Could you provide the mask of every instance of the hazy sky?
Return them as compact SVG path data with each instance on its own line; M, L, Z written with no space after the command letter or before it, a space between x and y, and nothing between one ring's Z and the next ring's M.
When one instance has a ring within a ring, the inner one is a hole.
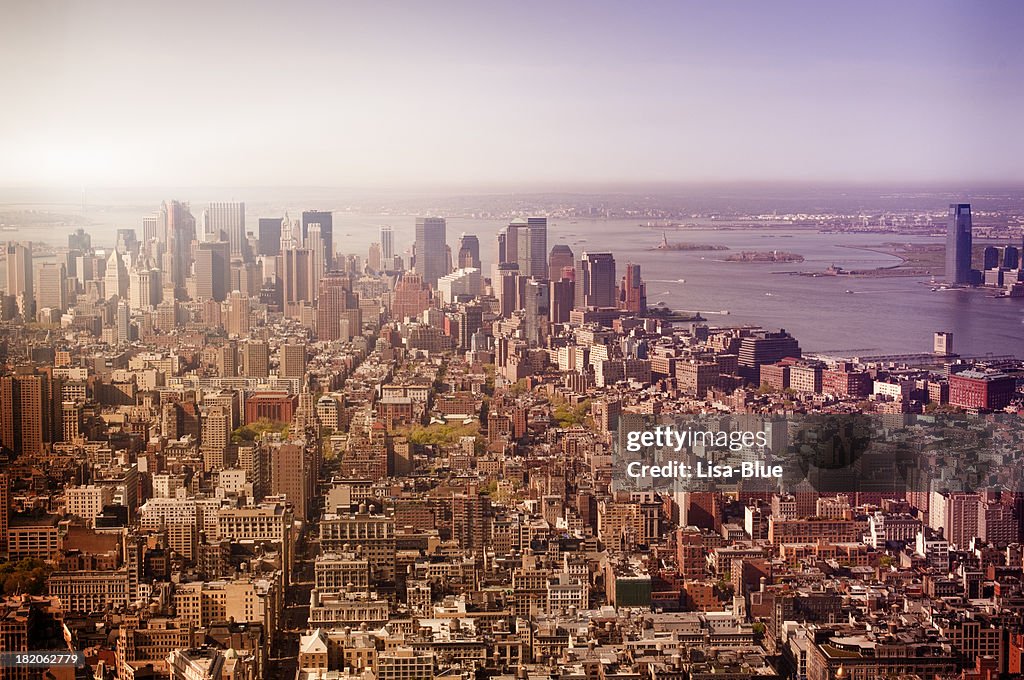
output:
M290 2L52 2L3 0L0 9L0 184L286 186L375 186L427 184L774 180L1024 182L1024 2L556 2Z

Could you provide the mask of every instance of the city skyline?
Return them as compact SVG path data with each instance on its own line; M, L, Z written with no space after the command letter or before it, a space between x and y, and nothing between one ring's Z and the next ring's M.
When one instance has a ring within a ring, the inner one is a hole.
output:
M16 67L5 80L8 93L19 104L0 113L6 159L0 162L1 185L139 186L197 184L218 186L313 185L400 186L494 184L769 181L1020 183L1024 138L1011 132L1024 97L1024 51L1016 37L1024 12L1019 3L880 3L825 9L814 3L710 5L699 3L653 3L640 13L624 6L587 4L480 6L465 3L377 8L347 3L306 2L286 10L267 4L166 5L108 3L79 5L14 3L0 28L0 54ZM176 27L175 40L139 42L154 22ZM59 49L36 49L28 42L44 28ZM162 101L138 115L138 100ZM430 50L416 49L421 35L430 35ZM60 90L62 106L52 107L51 93ZM163 94L172 81L177 95Z

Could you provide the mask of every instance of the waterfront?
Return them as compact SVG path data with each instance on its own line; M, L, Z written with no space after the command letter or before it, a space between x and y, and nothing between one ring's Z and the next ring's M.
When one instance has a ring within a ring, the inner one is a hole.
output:
M583 250L614 252L620 275L629 261L641 264L650 306L661 302L679 311L700 311L712 326L747 324L786 328L799 339L805 352L880 354L930 351L933 331L953 331L958 352L967 355L1024 354L1024 300L990 298L984 290L932 290L928 277L869 278L790 276L789 271L823 271L830 265L862 269L898 264L895 256L863 249L894 241L940 243L941 239L883 234L841 234L751 226L736 230L708 220L690 220L697 227L668 232L668 241L728 246L728 251L652 251L662 238L660 230L641 227L638 220L553 220L549 224L548 247L558 243L569 244L577 258ZM369 244L379 239L379 226L386 224L393 226L397 251L407 255L414 236L414 216L335 211L334 238L338 250L365 258ZM97 247L112 245L116 228L133 228L141 235L141 218L152 210L138 206L86 208L84 224ZM508 222L503 219L449 218L448 241L455 249L461 232L479 235L485 277L490 275L496 233ZM796 253L806 258L800 263L734 263L720 261L734 251L776 249ZM4 240L32 240L62 247L76 223L63 229L24 226L0 237ZM255 232L258 217L284 213L283 205L248 203L247 229ZM301 214L302 205L286 208L293 219ZM199 218L204 203L193 202L193 213Z

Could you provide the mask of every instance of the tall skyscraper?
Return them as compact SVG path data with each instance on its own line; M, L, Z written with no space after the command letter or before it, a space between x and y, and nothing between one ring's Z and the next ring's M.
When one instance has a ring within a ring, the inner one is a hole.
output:
M81 227L74 232L68 235L68 246L69 250L76 250L84 253L91 250L91 236Z
M42 453L46 444L53 442L60 432L61 396L60 381L52 379L46 374L17 369L14 375L0 376L0 404L5 404L0 410L0 445L12 450L16 455Z
M41 264L36 270L35 292L37 309L50 309L64 311L67 307L67 296L66 269L64 263L54 262L47 262Z
M379 272L384 270L381 254L381 247L380 243L375 242L370 244L368 251L367 262L367 268L373 272Z
M226 327L227 334L232 334L244 337L248 335L250 330L250 298L239 291L233 291L228 298L228 311Z
M212 299L220 302L226 300L230 286L230 244L222 241L200 243L197 248L195 261L196 295L197 299Z
M525 230L526 226L525 220L517 219L509 223L504 230L505 236L505 249L503 262L510 262L519 264L521 273L525 275L527 274L520 263L519 251L520 231Z
M302 242L306 243L310 224L320 224L320 237L323 241L324 254L324 271L330 270L333 265L334 252L333 243L333 216L331 212L327 211L306 211L302 212L301 231Z
M970 204L958 204L954 203L949 205L946 245L946 265L945 277L947 282L960 285L971 283L972 241L972 226Z
M619 298L619 305L621 309L632 312L637 313L646 311L646 288L641 278L640 264L628 263L626 267L626 273L621 282Z
M515 310L520 308L519 282L521 278L517 263L506 262L498 265L496 275L493 284L499 303L499 312L501 317L509 318Z
M473 234L462 234L460 238L458 255L457 256L457 268L461 269L466 268L481 269L480 252L480 246L478 237Z
M581 257L580 268L583 281L577 281L577 285L582 287L582 305L588 307L615 307L617 299L616 290L616 269L614 257L611 253L590 253L584 252Z
M266 256L275 256L280 255L281 249L282 224L283 218L260 218L258 222L258 254Z
M532 278L546 279L548 275L547 266L547 217L529 217L527 221L527 229L528 239L527 243L528 255L528 270L523 272ZM522 247L520 247L519 255L521 259L520 264L521 272L524 269L522 259L524 255Z
M132 310L137 311L147 310L159 304L162 300L161 275L159 269L148 269L144 267L140 267L131 270L129 274L129 303Z
M322 235L322 224L313 222L309 226L303 246L310 252L310 256L313 300L319 292L318 283L330 268L326 248L326 244Z
M118 229L116 233L116 240L115 249L123 255L126 259L131 260L138 254L140 246L134 229L128 228L126 229Z
M282 274L282 288L283 300L285 304L303 301L312 302L313 298L310 288L313 280L311 276L311 252L307 249L293 249L285 252L282 257L283 261Z
M549 318L551 323L569 323L570 313L574 307L575 301L575 284L572 278L563 277L557 280L551 280L549 284L550 295Z
M435 287L439 278L447 274L447 257L446 220L442 218L416 218L416 255L415 270L429 286Z
M203 241L225 241L230 244L230 257L248 259L249 255L245 229L245 205L241 202L218 202L210 204L204 214L206 231Z
M166 271L168 282L175 292L175 298L185 299L186 279L191 269L192 259L192 242L196 240L195 220L190 211L188 204L175 201L164 203L161 210L165 227L165 241L167 245L165 256Z
M6 251L7 284L6 289L8 295L16 298L21 312L23 316L29 317L34 315L33 265L32 246L30 242L24 243L8 243Z
M524 300L524 308L525 334L527 341L533 344L542 345L549 332L548 326L550 307L549 288L546 282L535 278L531 278L525 281Z
M347 318L346 312L350 310L358 311L358 300L351 290L351 283L348 275L336 272L326 274L319 282L319 292L317 304L317 336L319 340L337 340L342 338L341 327L342 318Z
M143 242L148 243L154 239L161 244L166 244L166 226L162 213L158 213L151 216L143 217Z
M562 244L557 244L551 248L548 260L548 271L547 276L549 280L556 281L561 278L562 272L566 267L575 268L574 254L572 250L568 245Z
M107 299L116 296L123 299L127 297L129 281L127 268L119 252L115 249L111 254L107 261L104 278L104 294Z
M392 227L385 225L380 228L381 257L384 264L384 269L390 269L395 255L394 244L394 235Z

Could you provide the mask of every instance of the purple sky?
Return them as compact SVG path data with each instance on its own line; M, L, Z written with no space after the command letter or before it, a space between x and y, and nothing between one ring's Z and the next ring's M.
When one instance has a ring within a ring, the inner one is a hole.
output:
M365 186L585 182L808 180L875 182L1024 183L1024 2L411 2L43 2L7 0L0 18L3 105L0 111L0 185L352 185Z

